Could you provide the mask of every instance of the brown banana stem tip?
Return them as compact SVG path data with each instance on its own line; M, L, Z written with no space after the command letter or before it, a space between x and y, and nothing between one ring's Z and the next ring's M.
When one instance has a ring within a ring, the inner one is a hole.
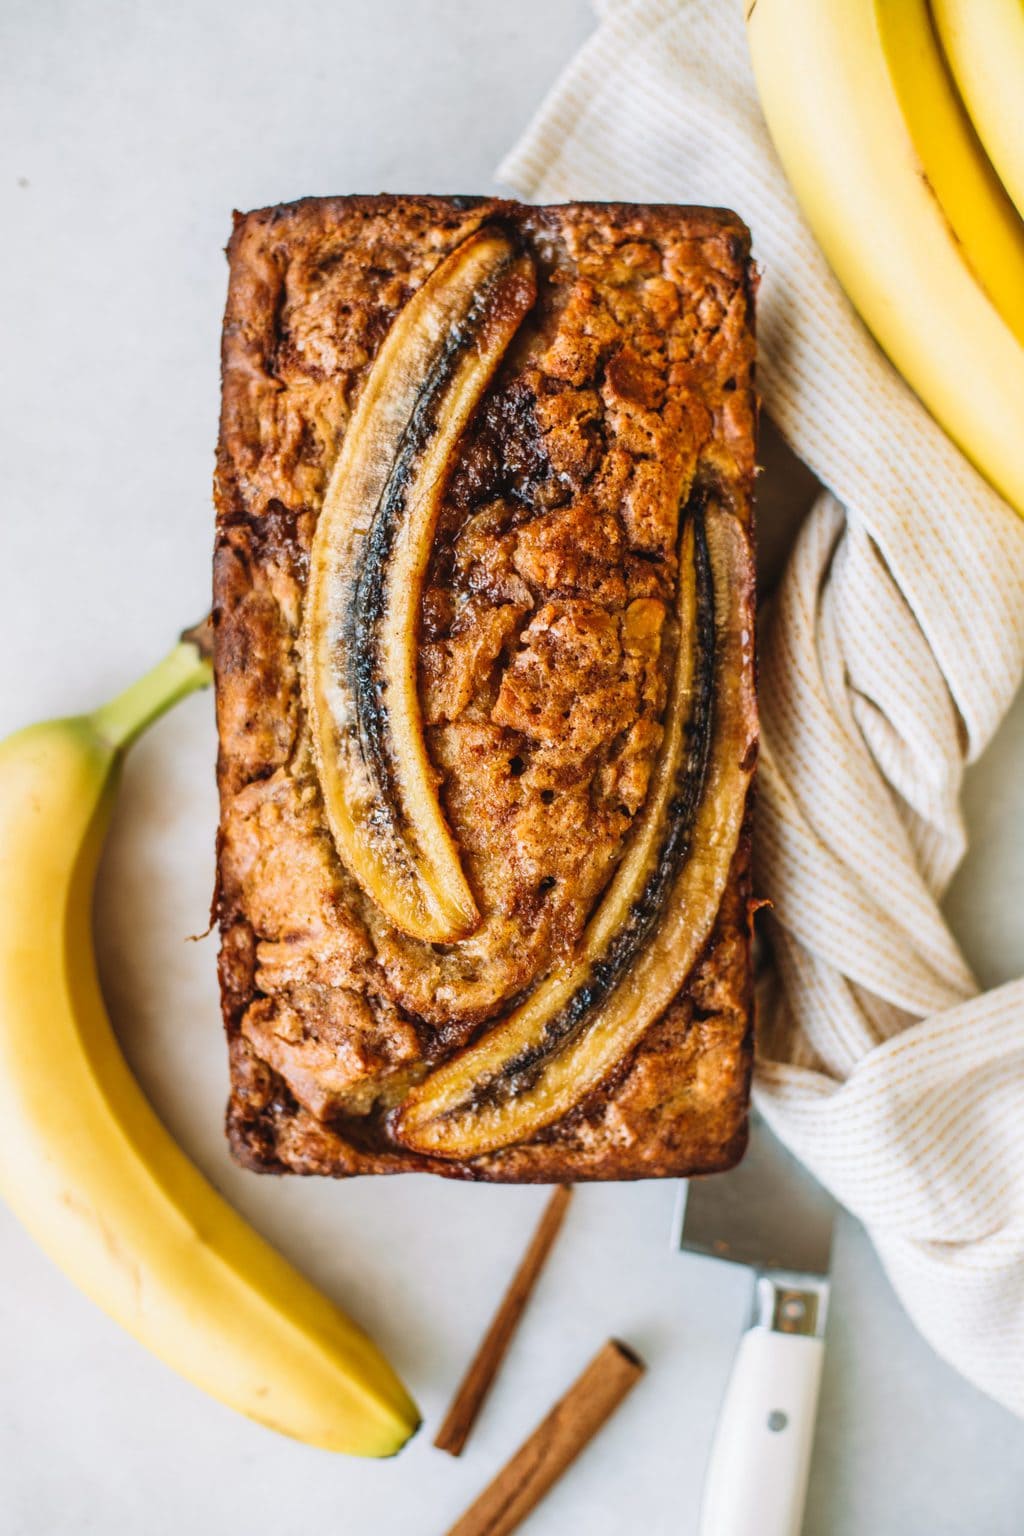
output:
M212 614L207 614L198 624L182 631L180 637L181 643L190 643L195 645L202 658L206 660L213 660L213 625Z

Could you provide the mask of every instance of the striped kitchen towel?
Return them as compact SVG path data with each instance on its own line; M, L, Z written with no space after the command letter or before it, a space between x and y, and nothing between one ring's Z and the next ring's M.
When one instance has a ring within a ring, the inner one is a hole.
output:
M757 855L758 883L775 905L769 924L775 967L764 990L755 1092L759 1106L778 1134L867 1226L907 1310L940 1353L990 1395L1024 1414L1024 979L981 993L937 905L966 846L958 802L964 767L982 751L1014 696L1024 670L1024 526L962 457L880 353L845 299L802 217L767 136L749 67L741 8L720 0L602 0L599 28L568 69L498 174L529 198L545 201L585 198L729 204L750 224L763 277L759 301L759 381L766 411L825 488L808 516L765 620L760 657L763 728Z

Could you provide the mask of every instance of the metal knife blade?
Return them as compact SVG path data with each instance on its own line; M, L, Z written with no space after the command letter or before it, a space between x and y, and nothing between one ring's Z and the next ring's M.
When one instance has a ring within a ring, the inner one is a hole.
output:
M832 1198L770 1131L762 1118L753 1111L748 1151L739 1166L728 1173L693 1179L681 1186L673 1234L674 1247L742 1264L763 1272L784 1272L823 1277L828 1275L835 1204Z

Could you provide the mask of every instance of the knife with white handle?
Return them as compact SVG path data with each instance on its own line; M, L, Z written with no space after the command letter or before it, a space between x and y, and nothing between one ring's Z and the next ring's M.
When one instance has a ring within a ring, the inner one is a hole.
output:
M683 1185L673 1240L682 1250L749 1266L754 1282L752 1323L743 1335L720 1412L705 1479L699 1536L799 1536L803 1519L823 1359L834 1201L754 1116L748 1155L735 1171Z

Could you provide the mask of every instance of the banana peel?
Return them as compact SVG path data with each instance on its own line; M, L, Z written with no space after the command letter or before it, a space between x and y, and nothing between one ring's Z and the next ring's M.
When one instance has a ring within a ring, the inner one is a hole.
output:
M973 125L992 164L1024 220L1024 10L1018 0L931 0L930 10L948 62Z
M272 1429L327 1450L368 1457L391 1456L418 1427L418 1411L388 1362L364 1333L280 1255L218 1194L172 1139L142 1093L119 1048L101 997L93 949L90 905L94 880L125 753L138 734L172 704L211 680L211 667L196 637L184 638L150 674L93 714L34 725L0 742L0 1124L0 1195L47 1254L80 1289L162 1360L214 1397Z
M1024 397L1024 349L1019 338L1021 275L1024 271L1020 232L940 64L923 0L759 0L747 6L747 36L760 103L777 153L808 222L846 293L892 362L965 455L1017 512L1024 516L1024 460L1020 452L1020 402ZM941 169L939 189L930 178Z

